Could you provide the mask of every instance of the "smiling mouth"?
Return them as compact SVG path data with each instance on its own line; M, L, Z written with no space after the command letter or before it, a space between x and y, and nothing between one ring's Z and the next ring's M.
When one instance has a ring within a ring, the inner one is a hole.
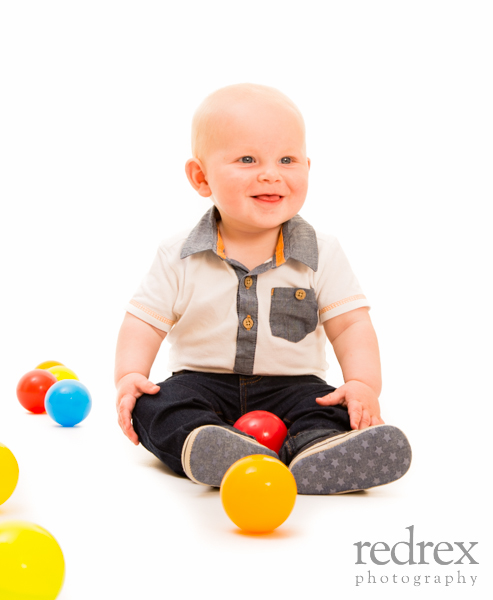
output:
M253 196L255 199L268 202L273 202L281 200L283 196L271 194L265 194L261 195Z

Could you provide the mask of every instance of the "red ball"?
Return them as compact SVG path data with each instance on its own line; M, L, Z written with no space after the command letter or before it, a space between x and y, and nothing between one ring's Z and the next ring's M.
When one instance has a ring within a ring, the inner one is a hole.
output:
M31 412L37 414L45 412L44 402L46 393L49 388L58 381L55 375L45 370L39 369L34 369L23 376L18 383L16 392L19 401L22 406Z
M254 436L258 442L278 453L283 443L287 433L287 428L281 419L272 413L260 410L247 413L238 419L234 425L234 427L244 432Z

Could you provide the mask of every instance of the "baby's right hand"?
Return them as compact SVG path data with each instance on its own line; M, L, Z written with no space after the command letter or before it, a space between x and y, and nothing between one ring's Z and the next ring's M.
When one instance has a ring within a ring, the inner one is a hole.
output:
M137 399L145 393L150 394L156 394L160 389L160 387L152 383L143 375L139 373L129 373L120 379L117 385L117 401L116 401L118 416L118 422L123 432L135 445L139 444L138 436L133 428L131 417Z

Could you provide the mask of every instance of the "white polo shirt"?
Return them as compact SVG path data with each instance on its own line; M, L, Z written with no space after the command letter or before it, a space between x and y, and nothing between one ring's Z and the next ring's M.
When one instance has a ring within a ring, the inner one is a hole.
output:
M161 243L151 268L127 307L127 312L168 333L167 338L171 345L169 370L173 372L184 370L251 375L316 375L323 378L328 367L325 355L326 335L322 325L326 320L351 310L369 305L336 238L330 235L316 233L312 227L298 215L282 225L274 257L250 271L240 263L227 257L217 224L219 215L213 206L191 232L177 235Z

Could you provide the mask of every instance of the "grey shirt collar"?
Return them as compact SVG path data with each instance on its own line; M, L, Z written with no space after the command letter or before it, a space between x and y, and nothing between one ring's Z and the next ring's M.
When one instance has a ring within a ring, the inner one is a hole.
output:
M296 215L282 225L282 230L284 245L284 256L285 260L292 258L306 265L314 271L318 269L318 246L315 230L302 217ZM217 223L218 213L214 205L206 213L188 236L181 250L180 258L182 259L199 252L210 250L217 254Z

